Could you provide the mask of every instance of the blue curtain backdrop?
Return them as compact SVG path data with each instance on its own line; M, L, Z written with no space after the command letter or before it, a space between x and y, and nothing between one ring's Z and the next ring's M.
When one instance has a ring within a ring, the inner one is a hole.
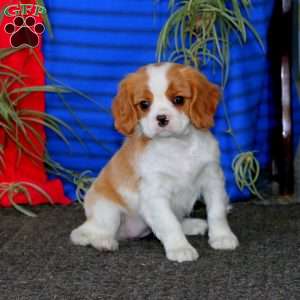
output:
M139 0L110 0L94 1L48 0L46 4L53 29L54 39L45 34L44 45L45 63L48 70L56 79L73 88L80 90L93 98L96 104L76 94L65 95L64 100L53 94L47 94L47 112L61 118L72 127L76 136L67 131L63 131L70 142L69 147L53 133L48 132L48 151L52 157L66 167L80 171L91 170L95 176L119 147L123 138L114 130L112 117L110 113L111 102L116 92L118 83L125 75L135 70L142 65L154 62L156 45L159 32L168 16L167 1ZM270 82L267 57L257 43L254 36L250 34L248 43L242 48L236 38L232 36L229 82L226 88L224 98L236 139L243 151L255 150L262 167L267 166L269 159L270 131L274 125L272 119L272 100L270 92ZM248 193L239 191L235 184L231 163L238 150L233 139L226 131L228 127L224 115L224 105L220 102L214 132L220 143L222 155L221 161L226 177L227 189L232 201L247 198ZM269 19L272 11L273 1L252 0L253 8L250 12L249 18L264 42L266 42ZM205 68L205 72L212 81L218 82L219 74L211 72L211 68ZM66 182L65 191L69 197L74 198L74 186ZM83 142L78 142L78 136Z

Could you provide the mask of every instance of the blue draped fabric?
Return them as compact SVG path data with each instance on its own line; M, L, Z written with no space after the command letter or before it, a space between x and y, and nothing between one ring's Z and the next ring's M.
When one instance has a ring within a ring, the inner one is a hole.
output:
M48 132L48 151L52 157L66 167L80 171L91 170L95 176L119 147L123 138L114 130L110 107L119 81L127 74L142 65L154 62L156 45L159 32L168 16L167 1L139 0L66 1L48 0L46 4L54 33L54 40L46 35L44 41L45 64L49 72L58 80L89 95L97 104L87 100L75 93L65 95L63 99L53 94L47 94L47 112L61 118L73 128L73 133L63 130L70 143L69 147L52 132ZM246 45L241 47L236 37L232 36L229 80L224 93L224 101L219 105L214 132L220 143L222 156L221 160L226 178L226 186L232 201L247 198L249 194L238 189L235 183L231 165L232 160L239 151L232 136L227 133L228 124L224 115L224 103L226 106L236 141L240 146L242 151L254 150L263 168L269 163L270 132L273 126L270 84L267 56L258 45L254 36L249 32L249 39ZM269 19L272 11L273 1L252 0L253 7L250 11L249 18L264 42L266 41ZM210 67L206 67L204 71L212 81L218 82L219 73L213 73ZM74 199L74 186L66 182L65 189L68 196Z

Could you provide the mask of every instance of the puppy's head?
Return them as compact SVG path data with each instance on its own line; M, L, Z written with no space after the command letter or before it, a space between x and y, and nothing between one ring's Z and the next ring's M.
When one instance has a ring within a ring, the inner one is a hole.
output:
M140 128L143 134L150 138L157 136L166 136L179 135L183 134L190 125L200 129L209 129L213 124L213 118L217 105L219 97L219 91L217 87L206 79L203 75L193 68L182 65L170 63L165 63L161 64L154 64L141 68L135 73L130 74L120 83L118 93L114 100L112 109L115 120L115 128L125 135L130 135L134 132L136 128Z

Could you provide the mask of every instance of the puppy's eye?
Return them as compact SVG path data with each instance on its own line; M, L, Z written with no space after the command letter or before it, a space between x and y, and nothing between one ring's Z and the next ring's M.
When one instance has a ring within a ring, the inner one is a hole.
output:
M145 111L148 110L151 104L151 102L147 100L144 100L140 102L139 105L141 109L141 110Z
M185 100L183 96L176 96L173 100L174 105L178 106L183 105Z

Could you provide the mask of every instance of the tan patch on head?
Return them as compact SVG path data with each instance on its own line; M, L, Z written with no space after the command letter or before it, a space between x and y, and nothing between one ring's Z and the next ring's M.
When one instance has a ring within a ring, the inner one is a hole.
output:
M169 87L166 93L167 97L172 101L177 96L184 96L185 101L183 106L178 106L178 108L185 112L187 116L191 119L191 121L196 128L209 128L213 126L214 122L213 118L214 116L220 95L218 87L207 80L205 76L195 69L187 66L177 64L173 64L170 69L167 75L169 82L170 82Z
M166 64L169 62L156 62L158 63L154 63L147 66L151 66L158 67L165 65L163 64Z
M167 90L166 93L167 98L172 102L173 102L176 96L182 96L185 100L184 105L180 106L177 106L177 109L185 111L187 111L190 103L192 99L192 90L191 86L184 76L181 71L185 66L177 64L173 64L169 70L167 74L167 78L169 82L169 85Z
M129 135L133 134L138 121L146 113L140 109L139 104L142 100L152 101L153 97L147 85L148 77L145 66L137 70L137 72L130 74L124 78L121 82L119 86L118 92L113 102L112 109L113 115L115 119L115 126L118 131L125 135Z
M130 191L137 191L138 185L140 179L136 172L136 163L138 158L148 143L149 139L135 134L127 138L125 142L117 153L112 158L107 165L101 172L93 184L92 189L95 194L84 201L88 201L87 205L90 206L101 197L113 202L123 207L127 208L126 202L118 191L120 187L124 188Z

